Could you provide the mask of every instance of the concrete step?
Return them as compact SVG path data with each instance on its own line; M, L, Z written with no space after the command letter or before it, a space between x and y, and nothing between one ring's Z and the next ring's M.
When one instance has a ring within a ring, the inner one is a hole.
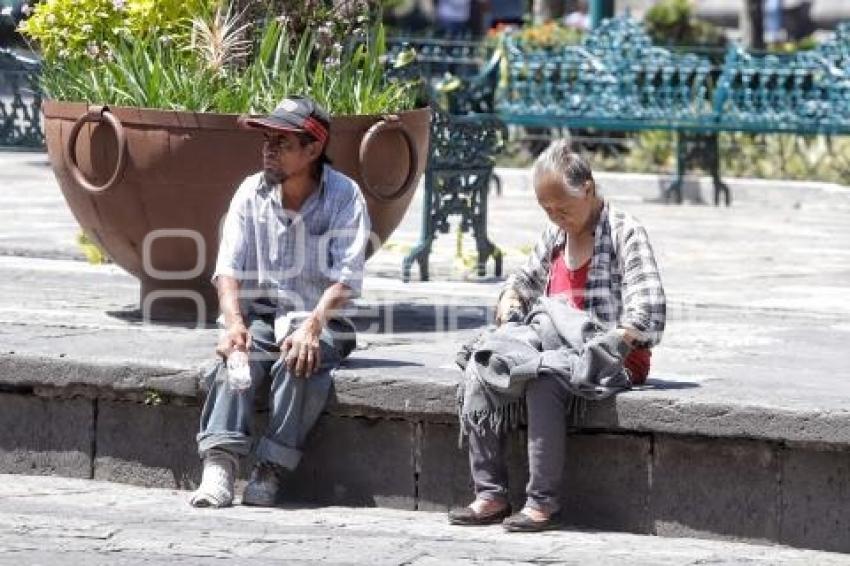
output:
M148 489L91 480L0 475L0 565L63 564L69 566L176 564L184 565L248 563L260 565L313 563L429 566L447 564L532 564L669 565L702 564L733 565L831 566L850 563L850 557L830 553L732 542L646 536L597 531L566 530L532 534L507 534L498 526L470 528L448 526L443 513L340 507L262 509L238 506L220 510L196 510L187 505L187 493L162 489Z
M581 527L675 536L725 537L778 542L808 548L850 551L850 473L850 387L827 353L840 351L843 334L813 325L800 333L798 318L765 313L753 322L745 314L721 323L722 313L703 309L695 320L676 321L680 331L656 351L654 375L649 385L590 408L586 421L569 436L569 462L565 472L566 514L570 524ZM210 360L216 329L143 324L134 310L135 282L117 269L70 262L0 257L6 277L0 280L0 472L51 474L125 482L144 486L194 488L201 474L194 444L201 401L196 372ZM465 453L458 449L454 391L459 374L452 364L455 347L485 323L491 288L468 284L398 286L394 281L375 279L362 303L360 347L337 374L333 400L315 432L301 469L289 482L289 498L329 504L439 510L468 502L471 493ZM798 336L792 352L778 338L750 343L746 349L717 352L708 337L747 336L757 331L762 337ZM521 432L510 441L513 499L519 505L526 474ZM455 327L440 328L443 313L433 305L462 305ZM266 417L259 411L257 431Z

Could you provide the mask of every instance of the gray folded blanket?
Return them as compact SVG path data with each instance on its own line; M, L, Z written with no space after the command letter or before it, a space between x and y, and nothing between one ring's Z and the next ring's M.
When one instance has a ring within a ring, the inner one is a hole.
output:
M573 401L568 410L575 421L582 416L585 400L600 400L631 387L631 383L622 365L629 348L616 332L606 328L587 314L559 298L543 297L537 301L523 321L486 329L459 352L457 362L464 371L464 379L458 389L458 408L462 435L484 428L500 433L517 427L524 419L524 394L527 383L533 379L557 379L572 396Z

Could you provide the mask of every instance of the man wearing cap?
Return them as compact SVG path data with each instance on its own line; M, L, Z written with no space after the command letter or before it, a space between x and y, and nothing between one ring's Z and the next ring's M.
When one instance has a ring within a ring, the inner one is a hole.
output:
M241 390L229 378L224 360L203 378L209 391L201 416L198 450L205 463L201 484L190 501L197 507L222 507L232 504L238 459L253 452L257 462L242 497L242 504L274 506L282 474L298 466L305 438L324 408L332 382L331 372L354 347L354 328L340 316L340 309L360 292L370 226L365 202L355 181L332 168L325 154L329 133L329 117L325 111L309 98L287 97L270 115L241 121L244 126L264 131L264 170L247 178L236 191L225 218L213 281L218 290L223 330L216 352L225 360L237 351L248 352L250 385ZM268 383L269 423L262 435L255 437L252 425L256 393Z

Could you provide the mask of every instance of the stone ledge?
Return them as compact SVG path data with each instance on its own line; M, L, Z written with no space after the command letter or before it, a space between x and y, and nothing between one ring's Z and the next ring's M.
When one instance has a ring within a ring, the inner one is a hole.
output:
M650 379L650 385L589 407L582 429L597 431L652 433L765 440L840 448L850 447L850 411L817 411L745 404L706 402L689 399L674 388L665 391L664 381ZM415 354L412 361L399 361L405 354L370 350L356 353L337 371L334 396L327 411L335 415L415 419L429 422L450 424L455 422L455 390L459 372L443 364L446 356ZM166 367L133 363L120 364L21 354L1 354L0 359L0 390L35 393L39 397L82 398L197 405L202 395L198 386L198 370L187 367Z
M564 518L573 527L663 535L768 541L824 550L850 552L847 514L850 450L826 450L767 441L675 435L571 431L567 438L568 457L564 472ZM29 394L0 393L0 473L49 474L99 479L152 487L195 488L201 473L194 442L200 407L171 405L154 406L113 400L42 398ZM385 507L439 511L468 503L471 494L467 454L457 446L458 424L431 423L413 418L367 418L325 415L321 418L306 449L302 465L285 479L282 502ZM521 507L528 474L522 429L509 438L508 463L511 503ZM252 462L244 459L241 477L246 478ZM258 431L266 415L258 414Z

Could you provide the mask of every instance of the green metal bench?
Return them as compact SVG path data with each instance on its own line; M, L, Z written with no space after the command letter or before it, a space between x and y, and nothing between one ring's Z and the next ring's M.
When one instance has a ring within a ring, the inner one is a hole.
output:
M718 132L821 134L850 134L850 24L841 25L834 38L812 51L788 56L748 54L738 46L730 47L721 66L712 65L706 56L678 53L654 45L639 23L627 17L607 20L578 46L567 46L556 49L533 49L507 36L502 52L507 68L501 87L494 93L496 113L506 124L619 131L667 130L678 133L677 176L667 191L668 200L682 201L682 181L690 158L697 157L713 176L716 205L723 196L727 206L731 201L730 189L721 181L718 148ZM491 84L493 79L482 74L472 83Z
M448 232L448 216L460 215L462 230L473 230L479 249L478 273L483 275L487 258L495 258L497 276L501 270L501 254L486 237L487 177L492 177L493 151L504 147L505 125L621 132L653 130L671 131L677 133L677 175L665 193L668 201L681 202L684 176L689 165L697 164L709 171L713 179L715 204L732 202L728 186L721 180L718 135L722 132L819 134L834 135L850 133L850 24L841 25L833 38L813 51L787 56L750 54L735 46L729 49L721 65L713 64L708 57L656 47L639 23L627 17L606 20L579 45L554 49L528 48L509 36L499 49L489 53L477 50L475 59L487 61L476 76L467 65L454 80L456 88L447 90L443 110L436 109L430 160L426 174L421 241L403 263L403 279L408 280L413 262L419 262L421 278L428 279L428 255L437 231ZM441 72L460 62L469 63L463 52L447 50L423 40L414 46L434 64L442 58ZM500 132L499 136L488 136L487 128ZM433 83L436 72L424 75ZM475 155L467 160L467 151Z
M416 50L416 63L399 70L390 65L390 72L401 78L420 78L424 80L432 110L431 135L427 167L425 171L420 239L402 262L402 280L409 281L414 263L418 266L420 279L424 281L430 278L429 259L432 246L438 234L450 232L452 218L456 218L461 232L472 232L477 248L476 273L485 276L488 261L493 258L495 276L502 275L502 251L490 241L487 231L487 214L489 187L494 179L495 156L502 148L508 137L504 125L493 113L493 96L496 86L493 74L479 76L484 55L492 55L479 43L454 40L450 41L427 38L397 38L390 46L390 61L411 47ZM476 89L460 88L455 73L476 79ZM449 72L449 81L443 80Z
M495 276L502 276L502 251L490 241L487 231L487 209L490 183L495 163L494 156L502 147L507 139L507 132L502 122L493 114L473 113L462 115L452 114L435 102L432 102L432 124L428 166L425 172L420 240L402 262L402 280L409 281L413 263L418 263L420 280L429 280L429 258L433 242L438 233L449 233L451 217L459 217L459 229L465 233L471 230L476 243L477 253L476 271L479 276L485 276L488 259L493 258Z

